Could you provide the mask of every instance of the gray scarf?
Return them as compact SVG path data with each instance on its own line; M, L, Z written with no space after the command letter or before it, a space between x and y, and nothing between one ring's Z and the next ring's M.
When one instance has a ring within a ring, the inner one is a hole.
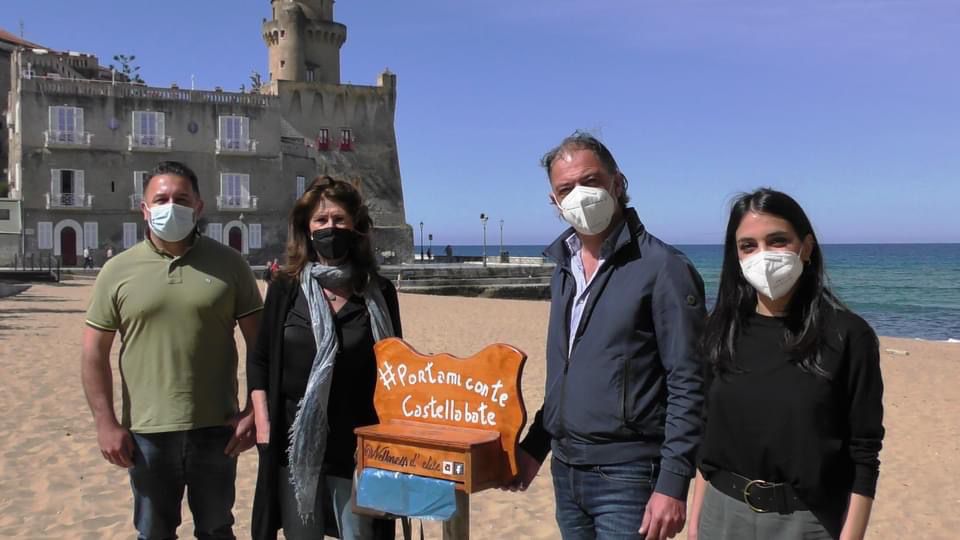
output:
M288 461L290 477L301 518L306 522L312 515L326 447L328 431L328 404L335 362L339 347L334 326L334 314L322 289L349 286L351 275L350 266L331 267L315 263L307 263L300 276L301 287L309 308L312 329L316 344L316 352L304 396L298 406L298 411L289 433ZM376 283L370 282L363 295L370 318L374 342L395 335L382 293Z

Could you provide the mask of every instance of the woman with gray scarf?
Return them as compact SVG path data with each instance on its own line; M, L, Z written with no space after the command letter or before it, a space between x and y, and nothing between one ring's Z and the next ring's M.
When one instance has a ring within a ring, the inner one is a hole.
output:
M379 276L369 237L373 223L358 191L349 183L320 176L295 203L289 218L287 263L268 288L257 347L247 355L247 379L255 414L260 459L252 522L252 536L256 539L276 539L278 528L283 528L286 539L319 538L334 532L343 539L393 538L394 522L377 520L353 513L350 504L356 442L353 428L378 423L373 401L377 373L373 344L386 337L401 335L397 294L390 281Z

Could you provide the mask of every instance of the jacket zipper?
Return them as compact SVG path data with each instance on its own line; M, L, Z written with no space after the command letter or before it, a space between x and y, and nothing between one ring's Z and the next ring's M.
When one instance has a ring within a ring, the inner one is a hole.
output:
M565 357L563 376L561 383L560 396L560 401L558 411L558 417L560 426L560 435L558 442L562 443L566 438L567 434L564 411L567 376L569 369L570 361L577 344L578 336L574 334L574 342L572 348L566 343L563 344L567 353ZM564 269L567 273L564 278L564 285L566 286L570 276L568 271ZM573 291L574 296L573 301L576 301L576 287ZM564 322L569 329L569 323L565 317ZM574 332L579 331L576 328Z

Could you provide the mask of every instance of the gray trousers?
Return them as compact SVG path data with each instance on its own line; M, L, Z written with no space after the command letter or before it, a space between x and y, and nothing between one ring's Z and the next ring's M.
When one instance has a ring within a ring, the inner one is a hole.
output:
M785 515L774 512L760 513L754 511L744 502L727 496L708 484L701 510L698 529L698 539L706 540L833 540L832 536L811 511L798 511Z
M284 467L279 468L278 491L284 537L288 540L311 540L324 538L325 520L335 520L340 531L340 538L344 540L368 540L373 538L373 519L368 516L355 514L351 507L352 480L330 476L325 476L320 479L314 512L314 519L304 524L297 511L297 505L292 486L289 479L289 470ZM324 498L332 503L334 515L324 515Z

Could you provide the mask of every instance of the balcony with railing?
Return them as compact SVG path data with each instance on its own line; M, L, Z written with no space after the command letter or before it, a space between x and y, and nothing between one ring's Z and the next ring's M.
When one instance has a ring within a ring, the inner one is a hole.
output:
M55 147L88 147L91 145L93 134L89 132L71 131L48 130L43 132L44 138L44 146L48 148Z
M168 136L132 134L128 136L128 149L131 151L149 151L164 152L172 149L173 142L173 138Z
M143 195L139 193L135 193L130 195L130 210L135 211L139 211L141 203L143 200Z
M243 211L256 210L258 206L258 196L217 196L217 204L218 210L225 211L233 211L231 210Z
M88 210L92 208L93 194L55 193L45 193L46 209L69 209Z
M216 154L256 154L258 141L251 139L224 139L218 138L216 141Z

